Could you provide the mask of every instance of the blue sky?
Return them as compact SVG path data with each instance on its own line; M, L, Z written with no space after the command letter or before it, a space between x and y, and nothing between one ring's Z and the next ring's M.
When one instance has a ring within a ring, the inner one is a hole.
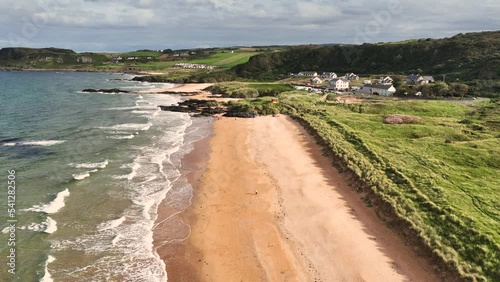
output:
M160 0L20 0L12 1L0 0L0 47L24 46L29 47L56 47L69 48L78 51L124 51L140 49L219 47L241 45L299 44L320 43L356 43L404 40L414 38L439 38L467 32L500 29L500 1L494 0L462 1L452 0L446 1L424 0L417 1L401 0L372 1L364 0L209 0L186 0L182 1Z

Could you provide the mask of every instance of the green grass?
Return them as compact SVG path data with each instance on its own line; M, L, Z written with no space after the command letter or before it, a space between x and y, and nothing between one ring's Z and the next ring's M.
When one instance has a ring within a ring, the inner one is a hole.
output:
M256 52L237 52L231 53L226 51L224 52L217 52L216 54L212 54L205 58L196 59L187 61L187 62L191 63L204 64L223 67L226 68L230 68L235 66L241 64L248 62L249 58L259 53Z
M301 95L298 91L280 94L280 102L294 109L291 114L307 122L325 141L328 147L345 161L346 165L366 183L386 203L391 206L396 215L409 224L432 250L446 262L457 269L463 276L475 281L500 281L500 177L500 139L499 121L500 105L496 103L480 103L468 106L452 102L438 101L405 101L390 99L367 100L362 105L363 110L359 111L359 105L316 103L317 95ZM417 116L422 119L414 124L385 124L382 119L389 114L407 114Z

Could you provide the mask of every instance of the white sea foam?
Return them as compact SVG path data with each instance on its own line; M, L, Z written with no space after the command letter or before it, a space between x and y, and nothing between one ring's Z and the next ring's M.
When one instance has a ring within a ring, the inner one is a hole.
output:
M157 208L171 188L171 183L179 177L177 154L184 143L184 133L190 124L191 119L188 115L164 112L152 119L151 123L161 128L160 135L152 136L149 144L140 146L131 144L128 148L134 152L139 152L131 163L119 166L130 174L115 176L116 178L129 180L125 185L120 185L120 197L124 197L131 202L121 214L110 220L106 220L96 225L90 226L77 236L66 238L52 238L51 243L51 248L56 251L83 252L90 255L97 255L100 259L74 267L74 271L67 273L67 280L77 280L82 277L96 277L96 280L109 281L140 281L163 282L168 281L164 263L155 251L153 244L153 232L157 218ZM183 226L182 239L189 231L187 226ZM123 131L129 130L116 127L112 130ZM144 95L148 100L159 98ZM171 159L172 155L176 155L175 161Z
M110 229L113 229L119 226L124 222L125 222L126 218L127 217L123 216L115 220L113 220L106 222L100 224L97 228L98 231L102 231Z
M135 138L135 135L131 134L132 135L117 135L107 136L108 139L113 139L120 140L131 139Z
M117 245L117 244L120 240L120 239L123 237L119 234L114 237L116 238L113 238L112 243L113 246Z
M132 169L131 173L127 175L127 179L130 180L131 180L136 176L138 171L141 167L140 163L134 162L131 167Z
M129 130L138 131L136 130L143 131L147 131L152 125L152 123L148 123L144 124L118 124L113 126L107 127L98 127L99 129L114 130Z
M108 160L106 160L102 162L92 163L87 163L74 164L72 163L68 165L75 168L81 168L94 169L99 168L103 169L104 168L109 164Z
M45 273L40 282L52 282L54 281L51 276L51 275L48 270L48 265L56 260L54 257L49 255L47 260L45 264Z
M57 222L51 218L47 216L46 220L41 223L31 223L30 225L26 226L22 226L17 229L23 230L27 230L35 232L44 232L49 234L53 233L58 230L57 229Z
M74 174L72 175L75 180L82 180L86 178L90 177L90 173L96 172L99 170L95 169L94 170L88 171L86 171L82 173Z
M150 110L145 111L147 110L135 110L133 111L132 112L132 113L137 114L149 114L154 113L152 112L154 111Z
M58 193L55 199L51 202L47 204L41 205L35 205L31 208L23 210L24 211L44 212L45 213L52 214L57 212L62 208L65 206L65 200L70 194L69 190L65 188L65 190Z
M117 107L109 108L109 110L155 110L159 107L151 105L144 106L136 105L137 106L125 107Z
M42 140L36 141L30 140L32 141L27 141L9 142L1 144L3 146L13 147L16 146L45 146L43 147L57 145L66 142L65 140Z
M47 217L46 224L47 222L46 229L43 231L46 233L51 234L57 231L57 222L51 218L49 217Z

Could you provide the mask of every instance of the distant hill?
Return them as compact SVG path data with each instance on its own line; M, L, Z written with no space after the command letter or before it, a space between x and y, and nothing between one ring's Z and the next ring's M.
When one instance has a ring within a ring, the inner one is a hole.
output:
M0 66L8 68L21 68L25 69L34 68L55 68L76 67L76 68L87 65L96 65L109 60L109 59L106 55L93 53L77 53L72 50L67 49L51 48L34 49L32 48L4 48L0 50Z
M248 63L237 66L232 70L239 76L248 79L267 80L274 80L286 73L312 70L317 71L333 71L340 74L351 72L362 74L407 74L420 72L424 74L435 75L442 75L446 74L449 79L458 79L468 81L476 79L491 79L500 78L500 31L460 34L450 38L440 39L430 39L408 40L400 42L356 45L345 45L325 46L313 45L293 47L285 51L273 53L267 53L252 57Z

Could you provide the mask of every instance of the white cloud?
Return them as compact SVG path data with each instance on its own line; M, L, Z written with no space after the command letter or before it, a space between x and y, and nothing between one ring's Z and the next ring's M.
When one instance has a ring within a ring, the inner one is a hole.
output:
M382 13L388 11L388 2L398 2L404 11L390 16L389 24L368 41L373 42L422 37L437 37L448 36L460 32L498 29L500 25L500 3L496 0L486 0L479 2L421 0L417 2L408 0L389 0L379 1L357 0L247 0L187 0L181 1L163 0L17 0L15 1L0 1L0 42L8 41L8 34L13 33L22 37L22 32L28 22L37 25L38 32L27 38L28 44L46 46L55 44L99 48L120 49L137 47L183 47L209 45L214 46L242 44L254 45L258 44L325 43L336 42L351 43L355 41L357 30L364 30L367 25L375 19L373 13ZM84 45L85 42L93 42L92 45Z
M339 6L334 4L329 4L331 5L326 4L310 2L298 2L297 5L298 13L302 18L309 19L320 19L339 17L342 13Z

